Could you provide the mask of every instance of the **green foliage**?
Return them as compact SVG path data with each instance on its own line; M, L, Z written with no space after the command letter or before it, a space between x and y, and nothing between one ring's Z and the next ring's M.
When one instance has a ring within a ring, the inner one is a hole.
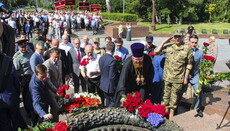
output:
M138 16L134 14L130 14L124 13L125 14L121 13L102 13L103 20L104 19L106 19L119 21L128 22L137 21L138 17Z
M25 7L24 12L35 12L35 9L31 8L26 8Z
M32 131L44 131L49 128L53 128L55 124L55 123L48 122L44 122L39 124L38 124L34 127L28 126L29 129L28 130L26 129L24 130L18 129L18 131L29 131L27 130Z
M217 29L219 35L223 34L223 30L226 29L230 29L230 23L196 23L198 24L193 24L193 25L195 28L196 32L198 35L201 34L202 29L206 29L207 30L207 34L210 35L212 34L212 30L215 29ZM156 24L156 31L149 30L150 33L157 34L170 34L174 31L172 30L179 29L187 29L188 25L186 24L179 25L177 24L169 24L171 25L165 24ZM146 26L150 28L151 26L151 22L138 22L138 25Z

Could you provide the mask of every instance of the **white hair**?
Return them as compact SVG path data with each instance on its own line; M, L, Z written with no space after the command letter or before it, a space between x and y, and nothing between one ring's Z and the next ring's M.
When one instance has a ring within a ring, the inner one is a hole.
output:
M64 38L68 38L68 36L67 35L63 35L62 38L63 39Z

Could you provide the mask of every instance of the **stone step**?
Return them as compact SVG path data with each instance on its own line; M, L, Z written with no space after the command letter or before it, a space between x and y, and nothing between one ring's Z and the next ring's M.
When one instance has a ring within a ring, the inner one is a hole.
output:
M185 130L183 131L213 131L217 130L217 124L219 124L223 117L217 114L207 115L209 114L204 113L204 117L202 118L198 117L194 117L194 116L196 113L196 111L194 110L178 115L173 117L175 118L171 119ZM230 129L229 125L227 126L225 126L218 130L223 131L229 131ZM225 119L224 120L222 124L223 125L225 125L229 123L229 121Z
M224 116L225 113L229 105L228 103L230 100L230 96L229 98L228 93L221 90L217 90L219 91L210 92L212 93L205 94L205 98L203 102L205 107L204 111L205 113L210 115L215 113L221 115L219 116ZM226 118L228 120L230 120L230 109L227 113ZM227 88L227 90L230 89L230 88Z

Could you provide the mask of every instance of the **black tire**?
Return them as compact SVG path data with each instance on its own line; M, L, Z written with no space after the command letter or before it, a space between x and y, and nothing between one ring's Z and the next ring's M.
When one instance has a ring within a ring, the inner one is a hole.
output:
M172 131L170 130L177 131L182 131L182 128L181 128L171 121L167 120L156 128L155 128L148 122L144 119L135 115L134 115L123 108L107 108L103 109L100 109L86 112L78 114L76 117L71 119L69 123L70 127L71 127L71 131L89 131L87 130L94 131L137 131L135 130L142 131L152 131L150 130L157 131Z

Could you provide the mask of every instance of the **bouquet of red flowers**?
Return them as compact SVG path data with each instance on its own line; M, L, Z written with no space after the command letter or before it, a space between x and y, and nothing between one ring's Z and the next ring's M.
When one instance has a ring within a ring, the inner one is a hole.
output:
M68 97L70 95L67 94L66 96L66 90L70 89L69 88L69 86L65 84L64 84L59 88L58 87L57 91L59 95L59 96L63 97ZM68 99L69 98L67 98L67 99Z
M65 97L65 101L61 103L61 105L65 111L68 111L70 113L80 111L93 107L99 107L101 103L101 100L99 96L92 93L88 93L84 92L83 93L79 93L71 94L70 97L69 95L67 100Z
M114 58L116 62L116 67L119 73L120 73L123 65L122 59L123 58L117 55L115 55Z
M205 56L207 53L208 47L209 45L210 44L205 42L203 43L204 47L203 45L202 49L204 53Z
M70 95L68 94L66 94L66 92L69 88L69 86L65 84L63 84L59 89L58 87L57 91L59 95L58 103L60 108L62 108L62 104L63 106L64 104L69 102L70 100L69 101Z
M80 63L81 66L86 66L89 62L91 59L89 58L84 58Z
M53 128L49 128L44 131L69 131L70 130L70 126L68 126L67 127L66 122L57 122L55 126Z
M209 43L205 42L202 44L205 46L209 46Z
M122 99L126 99L124 100L120 100L123 101L122 105L129 111L131 111L136 112L134 111L138 110L138 115L144 118L147 118L147 122L148 121L155 127L157 127L160 123L164 121L164 117L168 116L168 113L166 111L166 107L163 105L157 104L159 105L153 105L149 99L148 99L145 101L144 102L142 101L141 100L140 92L135 92L135 94L128 94Z
M138 108L139 114L141 117L147 118L149 113L153 113L160 114L164 117L168 114L166 111L166 109L164 105L159 105L161 104L155 105L154 106L148 98L140 108Z
M204 54L204 59L211 61L215 61L215 58L211 56L205 55Z
M123 107L124 107L129 111L133 111L139 107L141 105L142 105L143 102L141 101L140 92L135 92L135 94L127 94L126 96L126 100L122 103Z

